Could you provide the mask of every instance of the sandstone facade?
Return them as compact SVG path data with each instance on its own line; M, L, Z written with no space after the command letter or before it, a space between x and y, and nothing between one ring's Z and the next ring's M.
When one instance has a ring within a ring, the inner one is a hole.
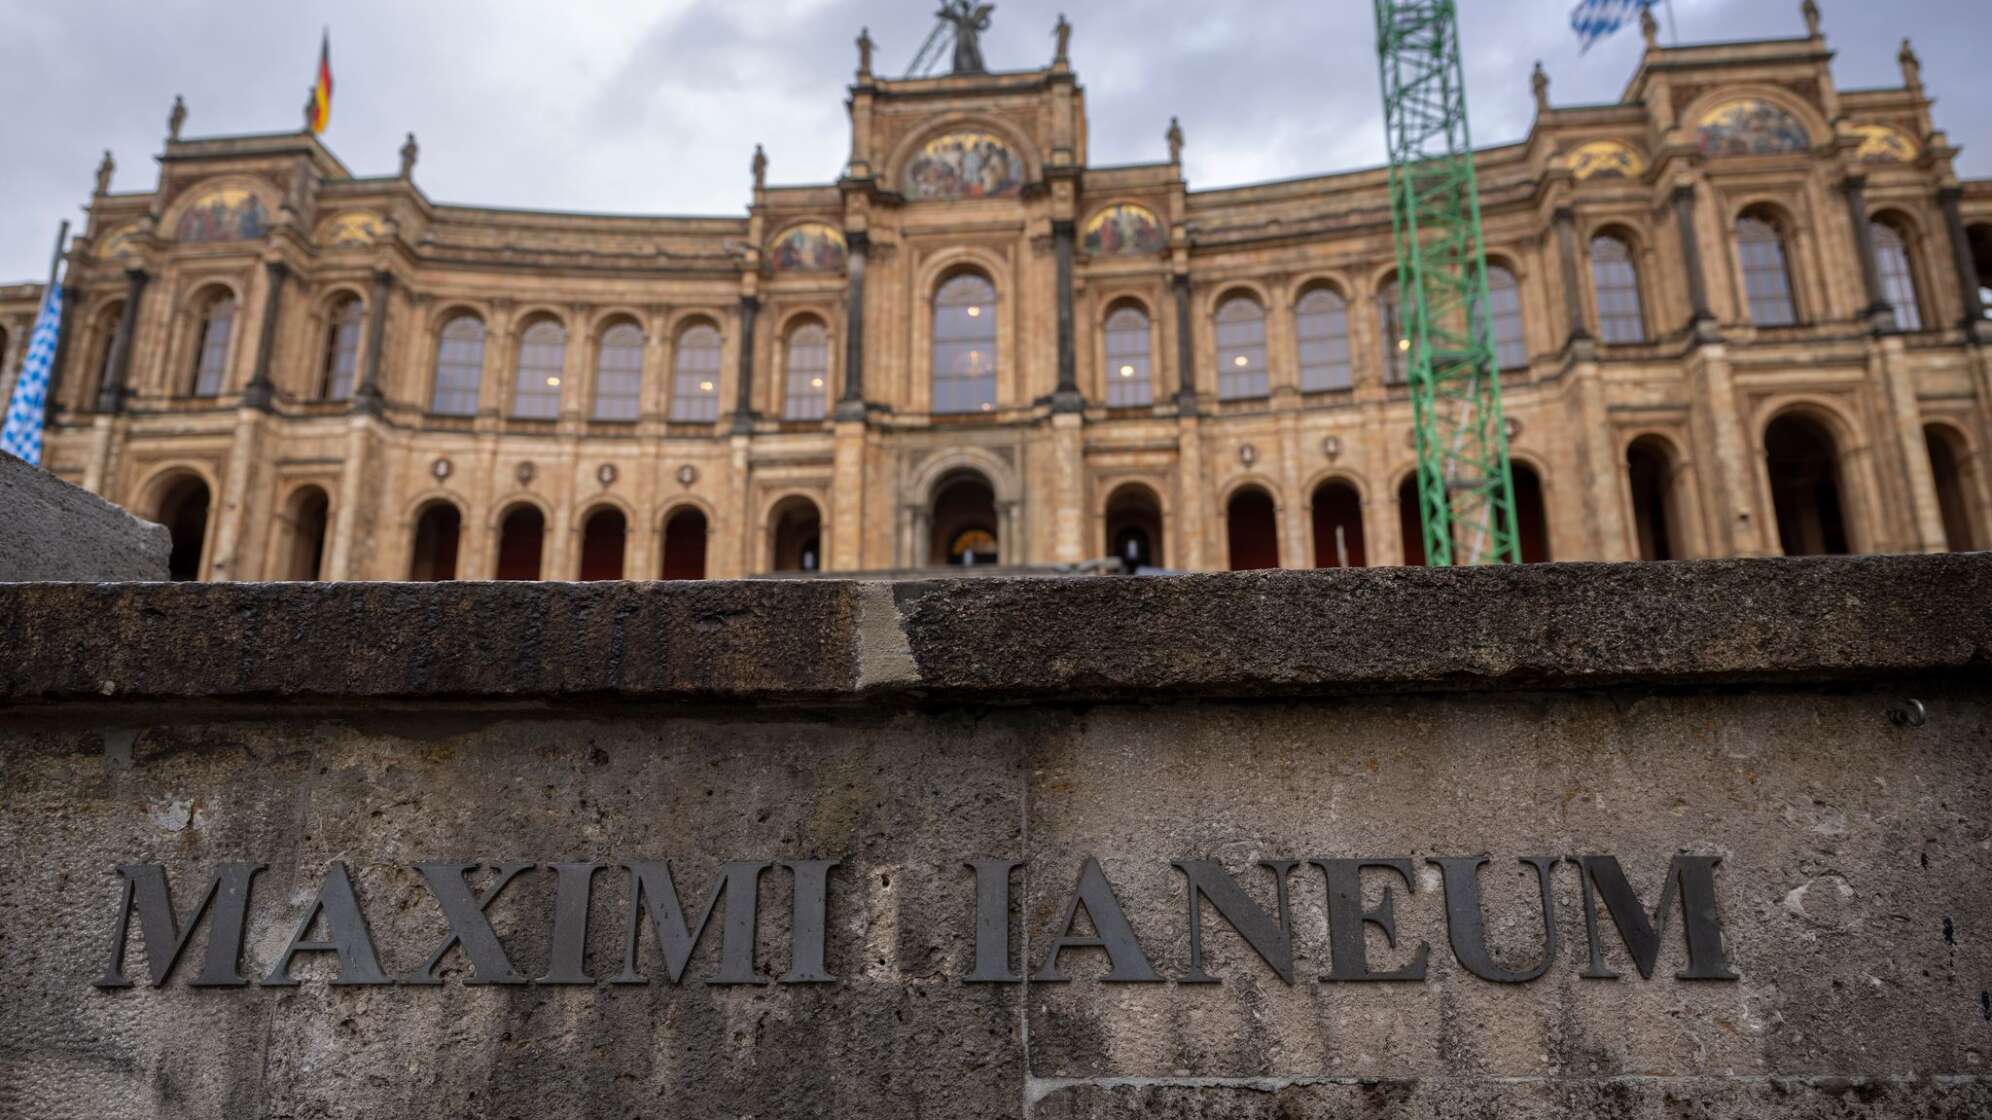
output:
M409 175L358 177L309 134L168 139L153 190L94 196L65 281L74 290L47 453L50 469L176 531L175 575L204 579L629 578L918 568L963 559L1064 565L1116 553L1175 569L1413 564L1398 493L1414 467L1407 391L1391 377L1383 295L1395 265L1383 172L1363 171L1227 190L1191 191L1179 162L1090 167L1084 93L1068 63L1038 71L898 81L860 71L849 90L852 157L833 183L754 187L745 217L676 218L513 212L432 203ZM1898 89L1840 90L1823 37L1648 50L1617 104L1543 108L1528 138L1478 159L1530 558L1610 560L1982 548L1992 543L1992 356L1980 285L1992 271L1992 182L1960 182L1909 53ZM35 288L0 288L8 370L24 346Z

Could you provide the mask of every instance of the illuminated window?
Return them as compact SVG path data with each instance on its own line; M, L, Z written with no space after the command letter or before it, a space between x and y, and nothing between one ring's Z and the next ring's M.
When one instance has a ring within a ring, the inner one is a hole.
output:
M1151 346L1151 324L1148 315L1139 307L1123 306L1110 313L1105 322L1106 400L1109 407L1145 407L1153 402Z
M565 358L566 330L552 320L540 320L530 325L522 335L519 348L512 414L521 419L555 419L559 416Z
M790 420L821 420L827 412L829 369L829 338L826 329L818 323L806 322L790 331L785 349L785 387L783 417Z
M597 353L593 418L599 421L631 422L639 418L641 399L641 385L645 340L642 330L633 323L623 322L611 327L603 333Z
M937 413L993 412L996 399L997 340L995 287L979 275L963 274L942 284L935 297L933 328L933 411Z
M669 419L679 422L711 422L718 417L718 387L722 362L723 342L719 331L710 325L700 324L687 329L680 335L675 350Z
M1220 306L1216 318L1216 340L1220 400L1261 399L1269 394L1266 328L1264 310L1255 299L1243 295L1230 298Z
M450 320L441 331L434 374L431 410L440 415L471 416L477 412L485 345L485 327L482 320L466 313Z

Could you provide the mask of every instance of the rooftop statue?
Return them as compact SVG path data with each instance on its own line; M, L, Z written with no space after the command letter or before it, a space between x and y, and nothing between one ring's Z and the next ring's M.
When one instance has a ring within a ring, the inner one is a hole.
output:
M954 25L955 34L953 74L985 74L987 69L979 44L979 34L990 27L994 4L971 4L970 0L945 0L937 16L943 21Z

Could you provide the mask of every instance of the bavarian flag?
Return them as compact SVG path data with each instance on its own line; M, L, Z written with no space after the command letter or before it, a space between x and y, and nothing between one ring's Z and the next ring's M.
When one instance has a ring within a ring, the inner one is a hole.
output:
M326 29L321 45L321 56L312 92L311 132L315 134L322 134L329 126L333 88L333 78L329 60L329 29Z

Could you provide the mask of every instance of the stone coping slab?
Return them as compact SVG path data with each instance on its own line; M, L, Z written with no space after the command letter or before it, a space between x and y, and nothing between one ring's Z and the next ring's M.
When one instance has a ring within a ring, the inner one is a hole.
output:
M376 702L470 700L823 703L1177 700L1539 689L1944 678L1992 679L1992 554L1648 564L1216 574L1168 578L1090 578L903 582L782 581L594 584L0 584L0 704L15 706L75 699Z

